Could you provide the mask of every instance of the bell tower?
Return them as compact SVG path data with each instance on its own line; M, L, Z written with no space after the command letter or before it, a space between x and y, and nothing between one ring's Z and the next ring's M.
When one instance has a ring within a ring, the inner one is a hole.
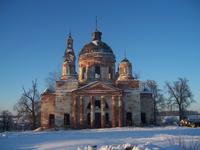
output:
M77 74L75 68L75 58L76 60L73 48L73 40L70 32L66 42L67 43L67 47L64 54L64 59L62 67L62 71L61 80L64 80L72 78L76 78L77 76Z

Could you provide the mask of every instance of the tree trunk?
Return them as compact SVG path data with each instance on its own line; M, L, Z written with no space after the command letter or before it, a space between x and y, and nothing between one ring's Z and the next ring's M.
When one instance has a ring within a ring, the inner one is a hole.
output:
M179 120L181 121L183 118L183 111L180 104L179 107Z
M35 129L36 127L36 122L35 109L35 105L33 101L32 106L32 129Z
M157 124L156 113L156 102L154 97L154 111L153 109L154 113L154 124Z

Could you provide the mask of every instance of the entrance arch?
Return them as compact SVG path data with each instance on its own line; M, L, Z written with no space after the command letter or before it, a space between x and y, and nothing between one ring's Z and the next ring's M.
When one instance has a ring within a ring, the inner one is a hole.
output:
M51 128L55 126L55 115L53 114L49 114L49 127Z

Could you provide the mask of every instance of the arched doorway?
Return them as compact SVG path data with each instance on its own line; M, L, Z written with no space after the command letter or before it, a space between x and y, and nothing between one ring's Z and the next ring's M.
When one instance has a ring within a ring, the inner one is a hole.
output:
M49 126L50 128L55 126L55 115L53 114L49 114Z
M144 124L146 124L146 114L145 113L141 113L141 122Z
M127 112L126 115L126 125L128 126L132 126L132 113L131 112Z
M95 100L94 101L94 109L95 107L94 114L94 127L97 128L101 128L101 124L102 120L100 119L102 119L101 112L101 100L97 99ZM104 119L106 127L109 127L110 126L109 113L108 114L109 107L107 102L105 102L105 117ZM87 106L87 123L88 127L91 127L91 114L90 116L91 108L91 103L89 102Z
M70 114L69 113L65 113L64 116L64 127L67 127L65 128L70 127Z

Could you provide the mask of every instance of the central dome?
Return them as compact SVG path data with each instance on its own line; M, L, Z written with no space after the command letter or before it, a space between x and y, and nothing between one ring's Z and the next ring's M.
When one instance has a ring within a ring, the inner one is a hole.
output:
M80 55L88 53L99 52L114 54L113 53L113 52L111 48L105 43L101 41L96 41L98 40L94 41L93 41L85 45L80 52L79 56Z
M78 62L79 66L79 82L90 82L96 80L105 80L112 81L114 80L115 70L115 56L111 48L105 43L101 41L101 37L102 33L100 31L96 30L92 35L92 41L89 43L85 45L84 45L79 54Z
M79 54L79 58L82 55L86 54L99 53L104 53L109 55L109 54L113 55L114 59L115 57L111 48L105 43L101 41L101 37L102 33L97 30L92 34L92 41L89 43L85 45L84 46L81 50Z

